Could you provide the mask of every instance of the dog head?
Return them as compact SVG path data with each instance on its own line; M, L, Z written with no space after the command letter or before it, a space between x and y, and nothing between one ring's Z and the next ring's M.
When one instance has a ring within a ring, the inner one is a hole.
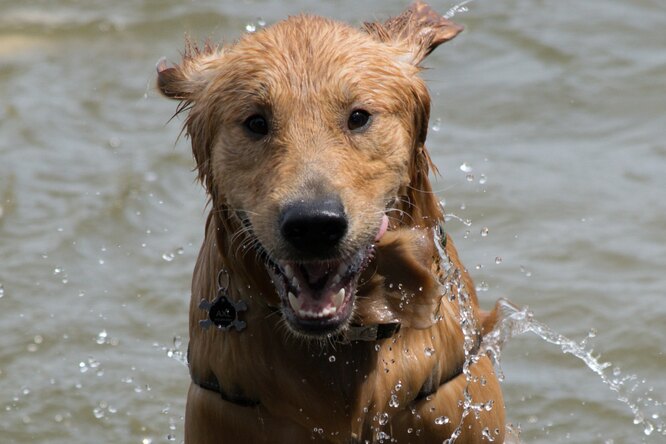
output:
M180 110L189 110L185 128L191 140L200 178L212 198L214 209L237 222L237 241L258 250L281 301L282 312L289 326L296 332L318 336L339 332L347 325L352 314L359 275L371 258L374 245L386 231L402 225L431 226L442 216L432 198L428 177L429 159L424 147L429 115L429 96L425 85L418 75L421 61L440 44L454 37L463 29L435 13L427 5L417 2L401 15L382 24L373 22L358 30L341 23L314 16L296 16L254 33L246 35L233 45L218 47L189 44L181 64L170 68L163 63L158 66L158 87L167 96L182 101Z

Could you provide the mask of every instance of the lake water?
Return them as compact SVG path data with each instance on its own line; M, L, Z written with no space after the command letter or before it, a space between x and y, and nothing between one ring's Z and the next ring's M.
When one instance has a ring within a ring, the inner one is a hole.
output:
M177 359L187 344L187 316L191 271L203 234L205 198L191 171L194 164L185 138L176 143L181 121L168 122L176 106L156 93L154 64L162 56L177 62L186 34L230 41L260 18L269 24L302 10L358 23L399 13L406 1L204 1L4 0L0 2L0 416L2 443L76 443L80 442L157 443L182 440L184 404L189 379L186 367ZM581 340L594 328L593 349L646 386L655 400L666 401L666 17L664 0L478 0L455 18L467 31L429 57L425 73L434 101L428 145L442 174L435 185L452 215L448 227L476 281L482 304L488 309L499 296L530 307L538 319L567 336ZM664 443L664 436L656 431L649 436L632 423L633 415L580 361L531 335L514 339L502 353L508 419L521 427L525 443ZM435 1L435 8L444 13L453 3Z

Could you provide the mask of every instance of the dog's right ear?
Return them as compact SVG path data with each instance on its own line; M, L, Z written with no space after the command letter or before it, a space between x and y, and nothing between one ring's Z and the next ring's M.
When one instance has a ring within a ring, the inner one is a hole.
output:
M223 52L219 47L214 46L207 42L202 49L188 39L181 63L169 68L165 58L160 59L156 67L158 75L157 84L160 91L167 97L178 100L195 101L196 97L208 84L212 70L221 63Z
M416 67L435 49L441 44L452 39L463 30L463 26L457 24L440 15L427 4L420 0L415 0L403 13L382 23L364 23L364 30L380 41L399 48L406 53L404 60Z

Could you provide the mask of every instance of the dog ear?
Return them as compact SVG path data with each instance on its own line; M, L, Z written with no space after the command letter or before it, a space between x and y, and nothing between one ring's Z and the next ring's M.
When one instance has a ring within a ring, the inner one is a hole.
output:
M187 38L185 51L180 64L169 68L165 59L161 58L156 67L158 75L157 82L158 89L167 97L178 100L193 102L198 93L204 89L209 80L209 74L216 63L221 61L222 55L221 49L206 42L201 49L192 41Z
M212 74L224 61L224 52L222 48L207 42L200 49L192 40L187 39L184 53L180 64L172 67L167 66L166 60L160 60L156 67L158 73L157 84L160 91L167 97L181 101L176 113L187 112L188 114L184 127L191 140L192 148L197 166L198 178L212 197L213 195L212 178L211 174L209 149L214 131L207 127L209 120L200 118L201 113L191 107L202 98L202 94L213 78Z
M406 61L416 66L441 44L452 39L463 30L463 26L457 24L440 15L427 4L420 0L416 0L400 15L390 19L383 23L364 23L364 30L380 41L404 49L406 53Z

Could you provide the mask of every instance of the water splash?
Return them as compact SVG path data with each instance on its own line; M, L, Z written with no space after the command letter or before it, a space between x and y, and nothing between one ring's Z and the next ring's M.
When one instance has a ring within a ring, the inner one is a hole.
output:
M166 356L188 367L187 356L187 350L182 348L183 342L181 336L174 336L173 340L173 344L171 347L162 345L155 343L153 345L159 348L166 353Z
M465 0L461 2L450 8L443 16L444 18L449 19L450 19L456 15L456 14L461 13L468 12L469 9L466 5L472 2L474 0Z
M473 413L478 420L481 411L490 411L493 407L493 400L477 401L473 400L470 391L471 384L484 382L471 373L471 366L477 362L483 356L478 352L474 352L480 332L474 313L472 301L468 290L465 285L462 273L449 258L444 249L442 239L437 228L433 232L436 247L441 260L441 264L447 275L442 279L442 283L447 289L446 294L450 303L458 301L459 320L464 336L463 348L465 358L462 370L466 380L466 384L463 390L461 404L463 408L460 420L450 437L444 441L444 444L454 444L463 431L463 424L467 416ZM488 436L492 438L490 431Z
M446 276L441 283L448 288L447 294L450 302L458 301L458 308L461 328L464 334L464 347L465 361L462 368L467 382L462 394L461 404L463 408L460 422L445 444L453 444L462 432L462 425L466 417L473 412L478 417L479 411L492 409L492 401L485 402L474 402L469 392L470 384L477 382L470 372L470 367L482 356L488 356L492 361L499 380L503 382L504 376L500 366L501 352L504 345L514 337L527 332L533 333L550 344L558 345L564 354L570 354L580 359L591 370L615 393L618 400L628 406L634 416L633 423L642 426L644 434L648 436L656 432L666 437L666 423L656 411L661 411L666 404L654 398L645 380L639 380L636 375L623 375L621 369L609 362L601 362L599 356L595 356L587 341L596 336L596 330L591 330L586 338L580 342L576 342L556 332L534 319L533 313L527 307L519 308L504 298L498 301L499 319L494 328L485 335L478 351L473 353L475 342L480 332L473 314L473 307L471 299L462 279L461 273L450 260L443 247L439 233L436 228L434 232L435 242ZM520 430L508 425L506 430L508 442L520 442ZM638 392L641 388L645 389L643 394Z
M622 371L610 362L601 362L599 356L594 356L593 351L587 343L587 339L597 334L593 331L588 337L579 343L572 340L554 331L542 323L534 319L533 313L526 307L519 308L505 299L498 300L501 315L500 319L493 330L484 337L480 351L490 357L493 362L498 377L502 380L503 374L500 365L501 350L506 343L515 336L528 332L533 333L547 342L560 347L563 353L572 355L580 359L591 370L598 375L603 383L616 393L617 399L629 407L634 416L634 424L642 426L644 434L649 436L656 431L666 437L666 423L656 414L649 415L647 412L653 409L660 410L664 408L664 403L656 399L650 394L651 389L647 388L645 394L637 393L639 389L645 387L645 380L638 380L637 375L623 375Z

